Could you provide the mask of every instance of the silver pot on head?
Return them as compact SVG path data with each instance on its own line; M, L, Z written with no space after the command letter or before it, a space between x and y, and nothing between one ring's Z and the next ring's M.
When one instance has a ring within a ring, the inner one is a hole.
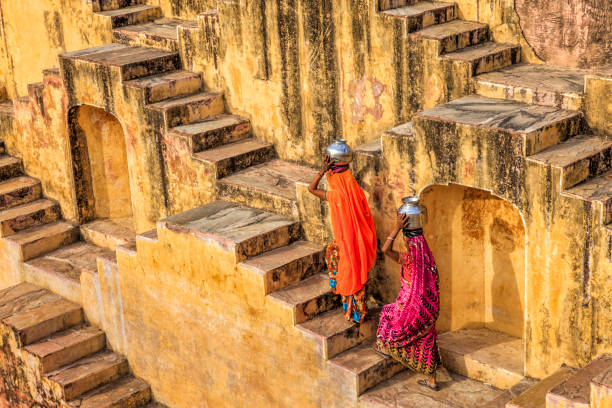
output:
M353 152L347 144L345 139L334 139L333 143L329 145L326 149L326 153L330 158L330 159L335 161L335 165L346 165L352 161L353 156Z
M404 214L408 216L408 223L405 229L412 230L421 229L423 224L426 220L427 214L425 207L419 205L419 198L415 196L413 197L406 197L402 199L403 204L398 210L398 214Z

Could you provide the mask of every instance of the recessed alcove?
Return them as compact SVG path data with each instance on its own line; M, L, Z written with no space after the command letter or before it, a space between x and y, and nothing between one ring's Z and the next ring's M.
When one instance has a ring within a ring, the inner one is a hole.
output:
M450 364L460 364L466 372L476 359L492 370L492 377L499 376L497 369L516 373L516 378L522 375L524 366L525 264L525 229L521 214L512 204L486 191L454 184L429 186L422 191L420 203L427 208L424 232L435 258L440 278L440 314L437 326L440 333L440 346L447 359L460 359Z
M101 246L113 249L119 244L129 241L134 235L133 216L128 162L125 136L120 122L116 117L100 108L85 105L72 108L69 114L75 188L84 238Z

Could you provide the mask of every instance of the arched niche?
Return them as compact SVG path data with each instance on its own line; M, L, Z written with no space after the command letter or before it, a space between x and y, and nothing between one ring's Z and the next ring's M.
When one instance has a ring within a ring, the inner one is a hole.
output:
M440 331L453 331L466 328L480 328L484 327L524 339L525 293L525 227L520 213L512 204L486 191L454 184L429 186L421 192L421 202L427 209L427 219L424 227L425 235L435 257L440 277L440 316L437 326Z
M84 223L97 219L129 219L133 216L128 163L124 132L118 119L103 109L87 105L73 107L69 112L68 117L73 164L73 170L80 222Z

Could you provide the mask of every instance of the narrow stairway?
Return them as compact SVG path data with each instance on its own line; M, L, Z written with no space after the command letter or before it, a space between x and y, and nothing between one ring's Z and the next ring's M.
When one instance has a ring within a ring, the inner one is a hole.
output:
M124 357L106 348L106 340L104 332L87 324L81 306L38 286L28 283L23 283L0 291L0 328L10 341L5 346L9 348L13 359L17 363L21 357L20 352L24 353L33 364L24 370L33 370L31 379L41 376L46 380L37 385L37 398L64 403L71 407L91 408L116 407L161 407L161 405L151 402L151 389L146 383L132 375L127 361Z
M120 1L96 0L93 4L93 9L96 14L109 20L112 29L114 42L130 45L146 46L173 51L178 51L179 35L179 27L187 30L197 28L197 22L173 18L164 18L161 7L157 6L146 5L144 0L124 0Z

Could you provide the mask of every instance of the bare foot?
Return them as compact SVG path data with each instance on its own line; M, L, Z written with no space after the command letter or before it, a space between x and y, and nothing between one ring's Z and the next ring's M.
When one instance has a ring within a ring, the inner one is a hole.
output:
M418 384L422 386L430 389L436 391L440 390L439 389L438 385L435 379L435 378L430 377L430 378L417 381Z
M376 343L371 347L375 350L375 351L386 356L390 356L390 354L385 350L378 347Z

